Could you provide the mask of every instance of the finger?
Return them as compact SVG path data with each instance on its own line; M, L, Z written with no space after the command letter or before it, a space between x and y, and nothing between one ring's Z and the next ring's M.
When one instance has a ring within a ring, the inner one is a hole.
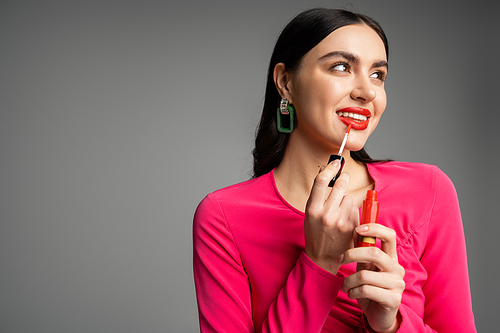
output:
M349 219L355 221L356 223L356 228L359 224L359 208L356 206L352 206L351 209L351 215L349 215ZM356 230L352 231L354 232L353 235L357 236Z
M390 257L396 261L398 260L397 255L397 239L396 232L392 229L377 223L371 223L362 225L356 228L357 233L363 236L367 236L379 238L381 241L381 248L383 252L387 253Z
M400 305L402 296L398 293L388 289L380 288L374 286L368 285L362 285L362 286L351 289L348 292L348 297L351 299L369 299L385 307L392 308L396 308Z
M335 160L327 165L324 169L320 170L314 181L308 201L306 206L315 207L323 206L328 195L331 190L328 186L330 181L340 168L339 160Z
M336 208L335 210L336 214L339 214L343 220L347 221L350 220L352 212L353 204L353 200L351 196L345 195L340 198L340 202L337 206L334 205L336 202L329 198L326 204L325 203L326 208L332 208L332 209ZM357 226L353 224L351 226L352 230Z
M327 199L326 200L325 204L330 207L339 207L344 199L345 194L348 188L350 181L350 176L348 172L343 172L337 179ZM352 198L347 200L342 208L347 209L347 213L350 214L352 203Z
M357 234L356 229L359 225L360 221L359 213L359 209L358 207L353 205L351 208L351 212L349 218L349 219L353 221L353 226L354 228L352 234L352 239L353 247L356 246L358 239L358 232Z
M344 254L342 262L343 265L354 262L364 264L372 264L376 266L380 271L387 272L392 272L398 274L398 276L404 275L404 269L394 260L380 249L376 247L358 247L351 249L347 250Z
M367 270L362 270L345 278L341 289L343 292L347 292L352 289L360 287L364 285L369 285L384 289L400 291L404 290L405 284L403 280L389 273L383 272L378 272Z

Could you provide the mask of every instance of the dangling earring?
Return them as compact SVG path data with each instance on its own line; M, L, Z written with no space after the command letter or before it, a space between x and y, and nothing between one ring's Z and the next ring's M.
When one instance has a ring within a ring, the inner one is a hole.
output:
M277 128L279 132L284 133L289 133L293 132L294 128L294 109L292 105L288 105L288 99L281 99L280 105L277 110Z

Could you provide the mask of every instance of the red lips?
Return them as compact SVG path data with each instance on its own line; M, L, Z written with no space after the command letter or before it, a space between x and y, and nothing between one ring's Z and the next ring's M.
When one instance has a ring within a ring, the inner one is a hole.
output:
M369 123L369 119L371 115L371 112L367 109L362 108L358 107L348 107L335 111L338 113L337 114L342 122L347 125L351 124L353 129L358 130L365 130L367 127ZM338 114L340 112L344 112L356 114L361 115L367 117L367 119L363 121L355 120L351 118L347 118L339 115Z

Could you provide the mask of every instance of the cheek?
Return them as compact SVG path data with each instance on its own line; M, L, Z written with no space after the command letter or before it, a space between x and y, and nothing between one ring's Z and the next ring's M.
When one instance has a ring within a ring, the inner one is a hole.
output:
M319 71L314 71L313 73L303 74L299 77L299 80L295 83L294 87L297 93L297 98L304 106L323 103L331 103L333 100L340 99L340 95L345 95L349 87L341 80L336 79Z
M311 115L311 117L321 117L324 121L331 116L345 98L349 95L345 85L334 81L325 80L321 81L316 81L315 84L304 88L301 95L300 105L303 110Z
M387 105L387 100L386 93L384 89L382 89L377 95L377 100L375 105L377 114L379 117L383 114Z

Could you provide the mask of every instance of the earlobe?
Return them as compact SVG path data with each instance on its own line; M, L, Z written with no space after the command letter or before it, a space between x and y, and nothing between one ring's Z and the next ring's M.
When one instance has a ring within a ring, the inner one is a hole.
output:
M292 98L291 93L289 88L291 76L286 70L284 63L278 63L274 68L273 77L276 88L281 97L289 100L290 104L292 104Z

